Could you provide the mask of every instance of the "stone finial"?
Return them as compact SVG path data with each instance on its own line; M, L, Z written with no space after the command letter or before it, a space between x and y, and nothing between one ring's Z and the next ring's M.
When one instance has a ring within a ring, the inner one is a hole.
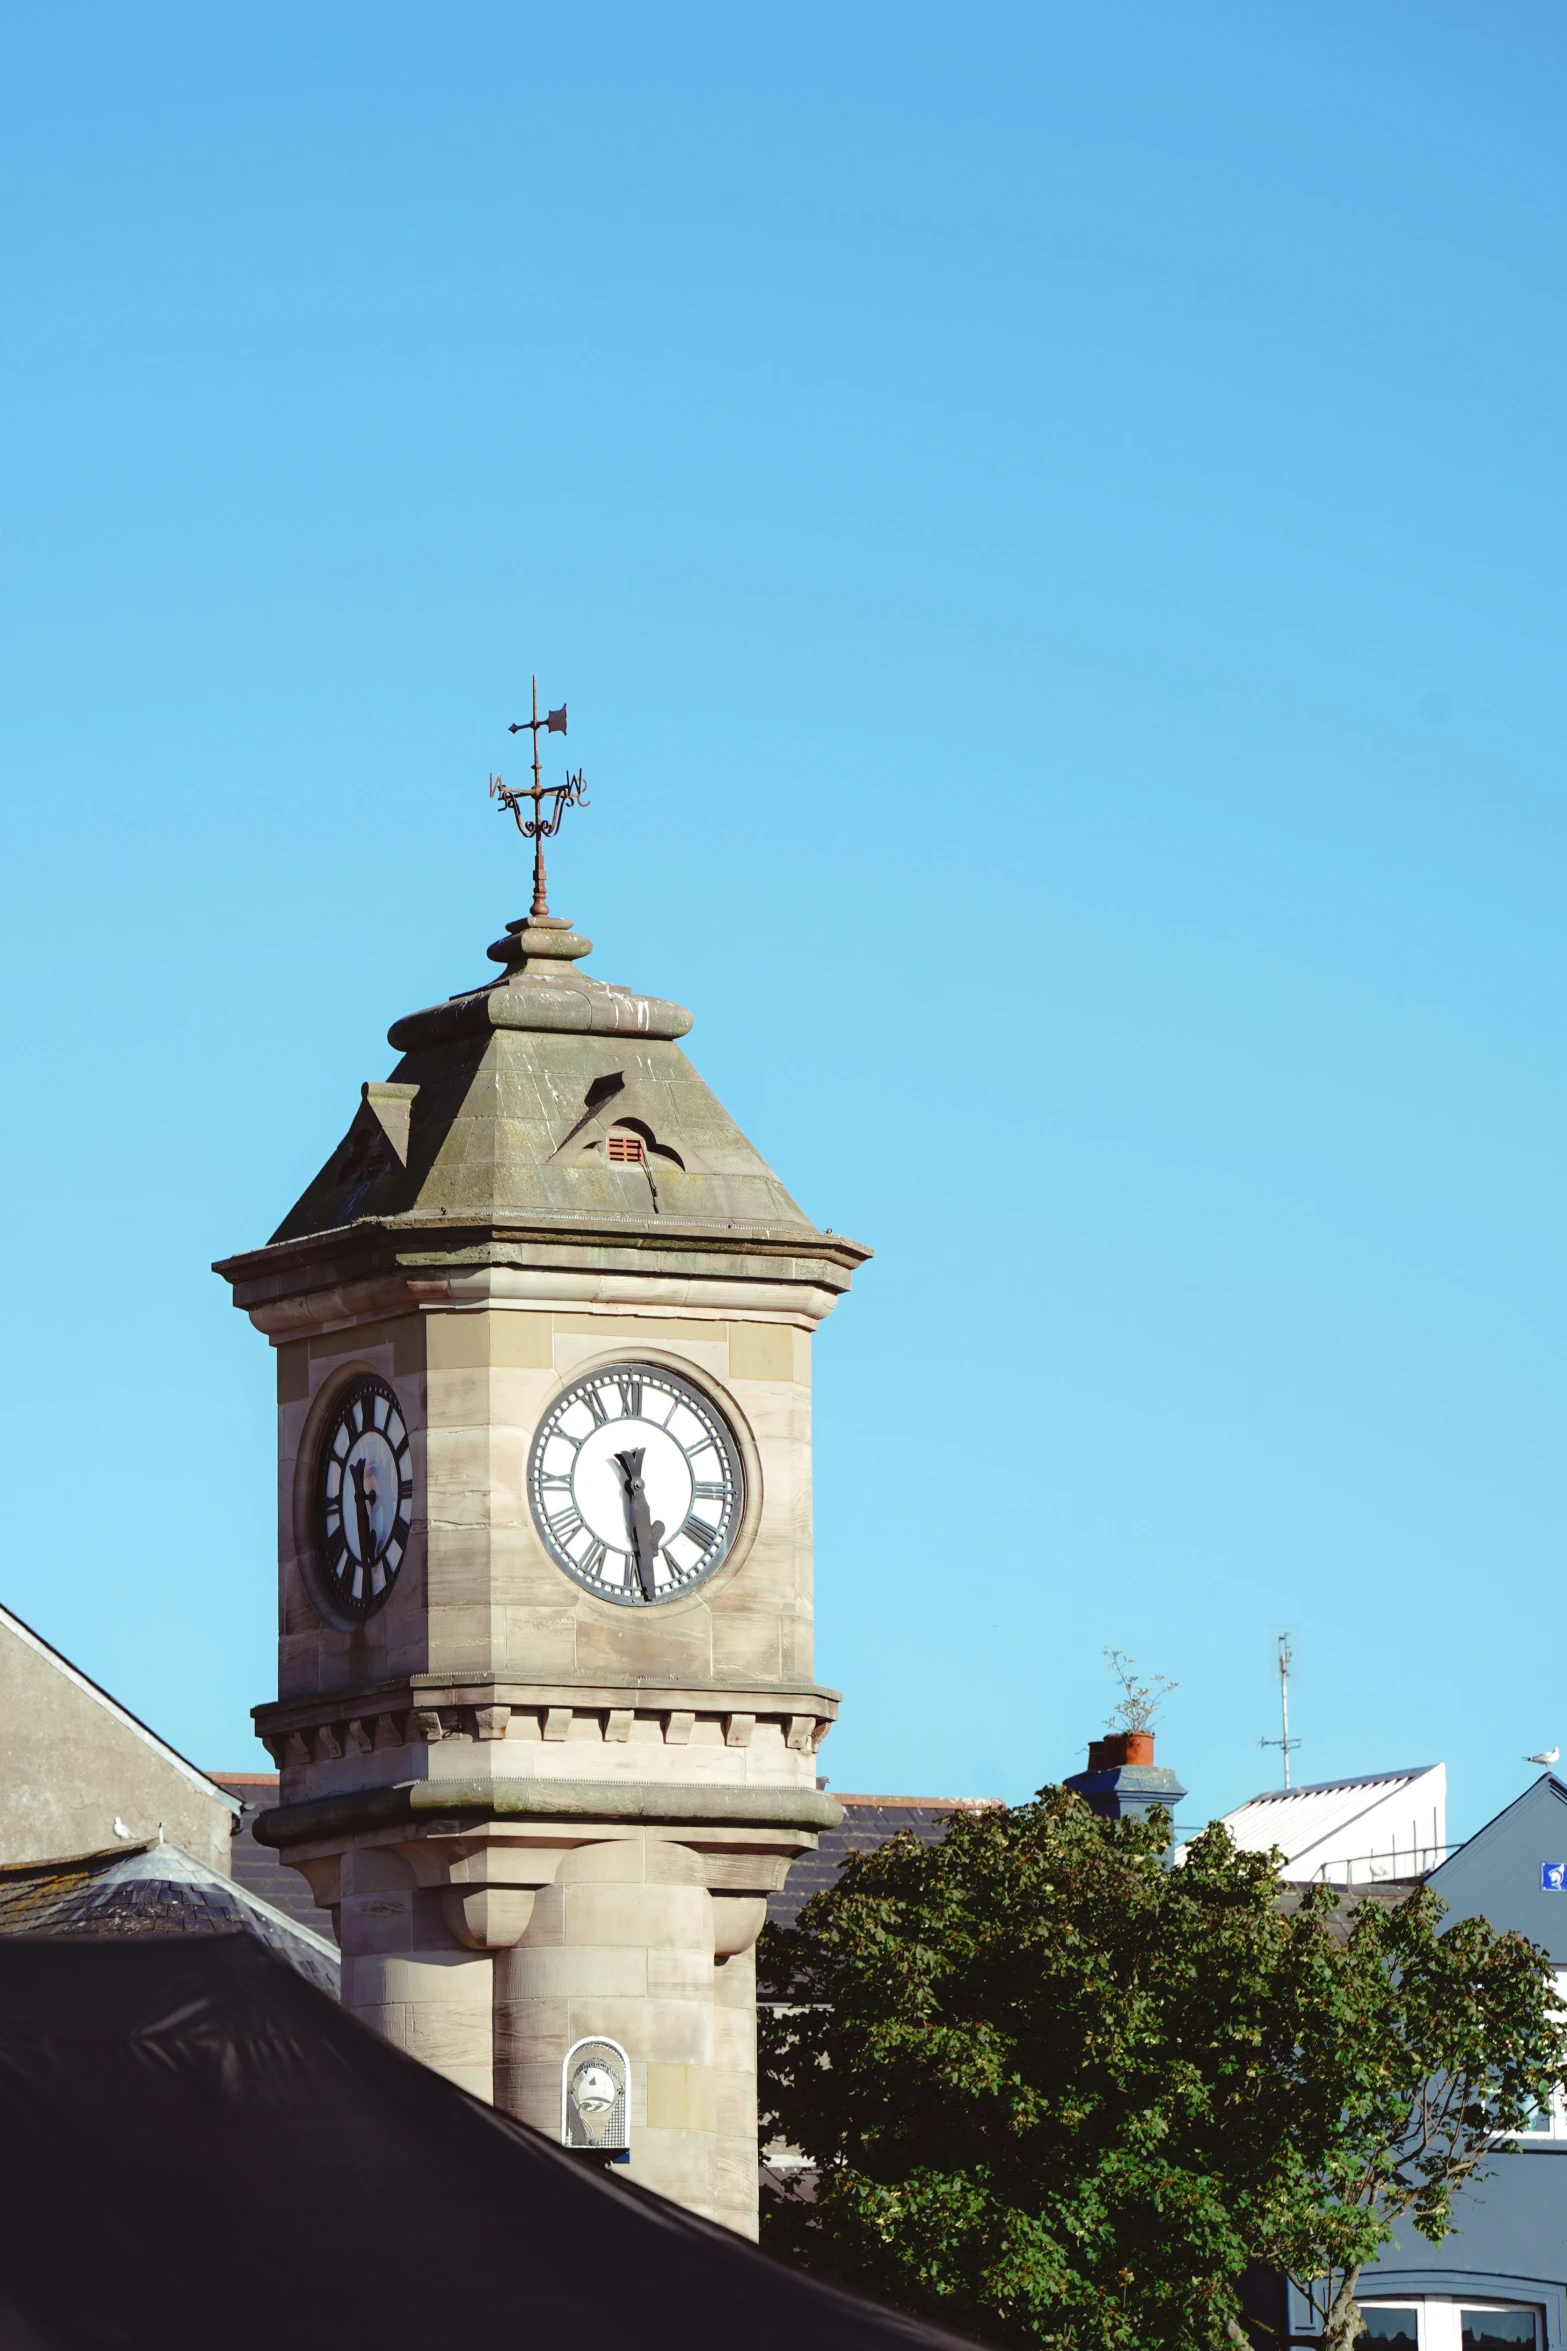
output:
M577 967L592 951L592 940L575 932L567 918L531 914L508 924L504 935L486 948L487 958L505 967L501 977L392 1023L388 1041L402 1053L449 1043L459 1038L505 1030L610 1035L663 1040L685 1036L693 1020L687 1008L595 979Z
M531 914L507 925L505 935L486 949L487 958L508 967L508 978L554 979L567 976L570 964L592 953L592 940L573 932L569 918Z

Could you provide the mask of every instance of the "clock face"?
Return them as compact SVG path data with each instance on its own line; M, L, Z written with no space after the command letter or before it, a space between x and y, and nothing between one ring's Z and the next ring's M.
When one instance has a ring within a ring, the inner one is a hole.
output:
M590 2063L580 2065L572 2079L571 2094L579 2110L584 2116L597 2120L608 2116L619 2093L619 2086L605 2065Z
M338 1604L355 1615L369 1615L387 1601L406 1553L410 1533L412 1478L408 1431L394 1390L382 1380L364 1376L340 1397L322 1438L317 1458L314 1504L317 1542L329 1591Z
M742 1511L743 1483L738 1447L716 1408L698 1390L662 1367L633 1363L591 1372L572 1383L550 1408L535 1437L529 1464L529 1496L539 1534L556 1562L584 1588L621 1605L642 1606L677 1598L711 1575L729 1552Z

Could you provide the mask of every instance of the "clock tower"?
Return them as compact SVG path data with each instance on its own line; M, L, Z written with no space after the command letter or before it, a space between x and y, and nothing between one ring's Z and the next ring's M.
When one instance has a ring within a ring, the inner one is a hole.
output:
M813 1678L810 1339L869 1252L812 1225L701 1080L677 1043L692 1025L684 1008L585 975L590 942L546 910L540 861L533 912L488 949L498 977L392 1025L393 1075L364 1085L344 1138L268 1243L216 1268L277 1353L280 1681L256 1723L281 1772L280 1802L257 1826L337 1920L345 2005L401 2047L554 2138L628 2156L631 2177L743 2233L756 2233L754 1946L768 1893L840 1810L817 1786L815 1755L838 1701Z

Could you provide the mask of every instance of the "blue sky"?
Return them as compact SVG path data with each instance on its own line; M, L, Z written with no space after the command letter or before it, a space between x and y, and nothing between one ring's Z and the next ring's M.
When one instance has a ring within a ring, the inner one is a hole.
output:
M0 32L5 913L8 1513L0 1597L204 1763L259 1767L246 1710L273 1687L270 1358L206 1267L265 1236L340 1135L395 1016L483 977L483 944L527 902L522 857L484 795L536 667L594 799L556 844L553 902L599 942L592 969L693 1006L692 1057L811 1213L878 1252L817 1348L819 1672L847 1695L824 1765L839 1788L1020 1795L1076 1766L1108 1709L1107 1645L1177 1679L1161 1740L1201 1819L1274 1779L1273 1638L1295 1631L1303 1777L1447 1759L1460 1834L1518 1790L1524 1751L1562 1738L1564 1479L1564 310L1567 24L1547 5L1030 5L300 6L13 9Z

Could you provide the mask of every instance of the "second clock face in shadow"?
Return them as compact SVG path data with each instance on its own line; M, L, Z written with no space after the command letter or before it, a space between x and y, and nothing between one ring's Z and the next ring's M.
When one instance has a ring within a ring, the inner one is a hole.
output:
M649 1606L680 1596L714 1572L731 1547L743 1503L741 1460L733 1437L714 1405L693 1386L661 1367L626 1363L579 1377L553 1404L536 1433L529 1464L529 1498L541 1538L557 1563L583 1587L623 1606Z
M382 1380L366 1377L339 1398L322 1437L317 1457L315 1506L316 1538L321 1564L333 1599L355 1616L369 1615L388 1600L406 1552L410 1533L412 1470L408 1432L396 1393Z

